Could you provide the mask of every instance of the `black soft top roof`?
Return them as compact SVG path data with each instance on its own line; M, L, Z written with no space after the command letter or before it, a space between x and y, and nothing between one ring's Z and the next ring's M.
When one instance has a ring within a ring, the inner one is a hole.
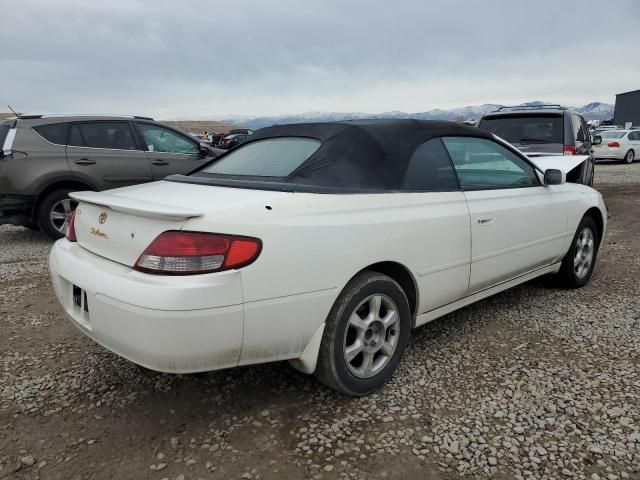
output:
M259 182L262 186L266 183L276 183L281 186L288 185L307 188L291 188L291 190L320 191L325 189L352 190L395 190L400 188L403 175L414 152L422 143L434 137L451 136L469 136L492 139L492 135L486 131L453 122L405 119L365 120L277 125L256 130L241 146L267 139L282 137L304 137L320 140L321 146L286 178L268 179L261 177L241 177L194 172L190 178L196 177L222 180L223 182L198 182L224 185L239 180ZM172 176L169 180L186 181Z

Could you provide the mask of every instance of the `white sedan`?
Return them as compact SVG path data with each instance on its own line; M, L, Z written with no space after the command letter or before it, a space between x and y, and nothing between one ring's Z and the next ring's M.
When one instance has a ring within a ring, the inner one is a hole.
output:
M581 287L590 280L608 216L600 193L584 185L565 183L565 172L585 158L556 156L531 159L490 133L449 122L395 120L273 126L256 132L249 141L188 176L173 176L158 182L108 191L72 193L79 202L67 236L55 244L50 255L50 270L56 295L69 318L82 332L113 352L149 369L177 373L197 372L286 359L301 372L314 373L323 383L345 394L364 395L380 387L392 376L407 345L410 330L467 305L544 274L556 273L566 287Z
M594 155L596 159L608 159L621 160L631 164L635 159L640 158L640 130L609 130L600 132L596 136L602 137L602 142L593 146L594 150Z

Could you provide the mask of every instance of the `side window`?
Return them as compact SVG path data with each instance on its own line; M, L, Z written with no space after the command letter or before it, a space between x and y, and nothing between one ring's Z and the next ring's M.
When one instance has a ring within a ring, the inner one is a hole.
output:
M36 132L46 140L51 143L61 145L66 145L68 128L68 123L57 123L55 124L43 125L32 127Z
M462 189L476 190L502 188L515 188L541 185L533 167L513 152L496 142L486 139L474 137L444 137L443 141L452 159Z
M130 126L128 122L88 122L86 123L76 124L72 125L70 134L69 145L74 146L80 146L105 149L132 150L137 149Z
M581 123L584 134L585 141L590 141L590 133L589 128L585 120L581 115L580 117Z
M80 127L77 125L72 125L70 131L69 139L68 144L70 146L80 146L80 147L84 146L84 143L82 139L82 135L80 131Z
M440 138L434 138L424 143L418 147L411 158L404 176L402 186L402 190L434 191L451 190L455 190L459 189L458 182L450 160Z
M147 150L151 152L170 153L195 155L199 153L199 148L197 144L183 136L173 131L157 125L142 123L137 123L136 125L144 141Z
M584 127L584 123L581 116L576 115L573 117L574 125L575 138L577 142L585 142L587 137L586 135L586 131Z

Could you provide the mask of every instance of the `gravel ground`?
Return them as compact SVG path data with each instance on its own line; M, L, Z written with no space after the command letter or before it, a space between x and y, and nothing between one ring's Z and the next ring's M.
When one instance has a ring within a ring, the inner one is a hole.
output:
M52 294L45 261L51 243L41 235L21 228L0 227L0 449L0 478L23 479L171 479L230 478L253 479L300 478L385 478L608 479L640 479L640 219L640 165L598 164L595 178L611 210L610 228L591 284L582 290L557 290L540 279L458 311L415 331L399 371L387 388L361 400L342 397L281 363L228 370L196 376L144 375L138 368L85 339L64 319Z

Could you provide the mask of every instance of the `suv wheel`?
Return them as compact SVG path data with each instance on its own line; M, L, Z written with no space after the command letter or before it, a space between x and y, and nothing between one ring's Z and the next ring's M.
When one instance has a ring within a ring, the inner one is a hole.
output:
M633 150L629 150L626 154L624 159L627 164L630 164L634 162L634 155L635 155Z
M70 193L77 190L72 189L61 189L49 193L42 201L39 206L36 217L39 226L50 238L57 239L61 238L65 236L72 211L77 206L78 202L68 197Z
M389 277L375 272L366 271L353 279L345 288L336 301L327 319L319 354L316 376L320 381L331 388L348 395L359 396L373 392L383 386L391 377L398 366L407 344L411 325L411 315L408 300L400 285Z

